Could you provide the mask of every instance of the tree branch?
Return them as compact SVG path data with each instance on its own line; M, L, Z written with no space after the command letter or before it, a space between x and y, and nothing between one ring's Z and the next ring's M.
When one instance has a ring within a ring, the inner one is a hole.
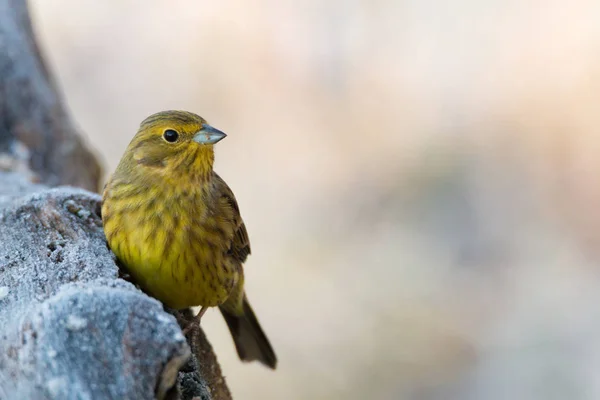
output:
M51 186L67 184L97 191L101 174L99 164L78 136L64 109L59 95L40 56L40 52L33 36L25 0L0 0L0 150L5 154L0 169L14 169L15 163L24 164L42 181ZM12 155L12 162L8 161L7 155Z

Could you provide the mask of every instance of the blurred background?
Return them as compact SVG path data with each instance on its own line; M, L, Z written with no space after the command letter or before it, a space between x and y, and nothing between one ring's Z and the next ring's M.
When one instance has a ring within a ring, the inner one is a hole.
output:
M142 119L161 109L183 109L199 113L230 136L217 146L216 169L235 191L250 233L254 253L246 264L248 293L254 308L280 357L277 372L239 362L225 324L215 309L202 320L236 399L365 399L466 400L470 399L600 399L600 100L600 1L403 0L203 1L110 0L30 0L35 28L72 115L103 163L107 174L113 170Z

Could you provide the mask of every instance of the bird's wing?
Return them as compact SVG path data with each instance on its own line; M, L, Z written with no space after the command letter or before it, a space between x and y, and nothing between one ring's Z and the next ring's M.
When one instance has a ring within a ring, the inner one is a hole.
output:
M229 250L232 256L241 263L243 263L251 252L250 244L248 234L243 220L241 216L237 202L232 191L222 178L221 178L214 172L214 177L217 190L220 196L220 201L230 208L233 214L234 232L231 245Z

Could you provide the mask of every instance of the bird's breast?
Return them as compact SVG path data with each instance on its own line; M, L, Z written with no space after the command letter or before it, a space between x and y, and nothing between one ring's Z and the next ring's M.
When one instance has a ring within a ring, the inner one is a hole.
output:
M202 193L187 191L174 192L164 191L151 197L132 199L127 201L106 198L103 208L105 230L110 247L133 278L143 289L170 307L178 309L193 306L217 306L225 301L239 278L238 268L227 254L233 235L233 227L212 208L210 198L203 198Z

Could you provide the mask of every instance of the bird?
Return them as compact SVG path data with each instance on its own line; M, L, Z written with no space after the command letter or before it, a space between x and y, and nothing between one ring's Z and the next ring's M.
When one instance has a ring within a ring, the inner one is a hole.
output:
M178 110L157 112L143 120L103 191L101 211L105 235L109 246L125 271L141 289L170 308L179 310L197 306L202 307L191 323L199 324L208 307L219 307L231 333L238 355L242 361L258 361L270 368L276 369L277 360L274 350L259 323L245 293L243 265L251 251L248 233L235 197L228 185L214 170L214 145L226 137L225 133L213 127L197 114Z

